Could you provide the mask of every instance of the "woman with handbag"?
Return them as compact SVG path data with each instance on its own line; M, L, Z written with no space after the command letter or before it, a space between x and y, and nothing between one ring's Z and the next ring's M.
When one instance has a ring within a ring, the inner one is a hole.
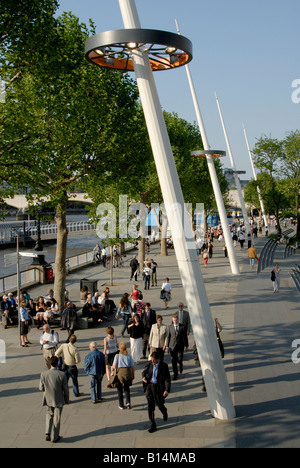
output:
M118 393L119 405L119 409L124 410L124 394L125 392L126 404L127 408L131 410L130 386L132 386L133 381L135 377L135 370L134 363L132 357L128 353L126 347L126 343L121 342L119 346L119 354L115 356L112 368L112 380L117 373L117 382L116 386Z
M120 313L121 314L124 322L123 327L121 332L121 336L124 337L124 333L128 326L129 320L133 312L132 309L129 299L129 297L128 293L125 293L122 298L116 315L115 318L118 319Z

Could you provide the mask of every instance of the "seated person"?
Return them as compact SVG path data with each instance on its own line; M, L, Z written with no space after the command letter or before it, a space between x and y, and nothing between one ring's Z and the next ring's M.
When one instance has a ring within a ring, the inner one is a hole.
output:
M91 298L88 298L82 309L82 317L86 317L94 319L93 320L93 325L96 326L98 322L102 322L101 314L102 315L103 315L98 307L93 306Z

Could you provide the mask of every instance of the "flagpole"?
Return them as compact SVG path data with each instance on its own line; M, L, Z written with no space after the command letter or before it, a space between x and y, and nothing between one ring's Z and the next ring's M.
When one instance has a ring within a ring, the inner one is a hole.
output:
M251 164L254 177L255 181L258 181L257 176L254 164L250 147L246 131L244 124L242 124L246 142L250 159ZM269 226L268 225L268 221L265 210L264 202L262 197L261 192L259 185L257 185L257 190L259 198L261 209L263 216L265 227Z
M224 120L219 101L218 97L216 92L215 91L215 95L218 108L222 125L225 138L230 159L232 168L234 173L235 182L241 206L246 227L246 231L251 234L251 229L248 217L248 215L243 195L239 178L237 172L235 162L232 151L228 136L225 125Z
M224 203L213 159L211 155L207 154L206 157L214 192L224 235L226 245L230 262L232 274L239 275L240 271L235 250L233 244L233 242L229 227L227 216ZM210 146L208 140L201 112L192 77L189 66L187 63L185 66L193 100L196 114L201 135L204 148L204 150L210 150ZM175 20L177 28L178 34L181 34L177 20Z

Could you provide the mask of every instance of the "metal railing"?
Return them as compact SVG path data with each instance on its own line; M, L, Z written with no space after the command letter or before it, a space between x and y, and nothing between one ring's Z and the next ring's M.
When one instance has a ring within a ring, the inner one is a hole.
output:
M66 259L67 272L70 272L74 269L92 264L93 260L93 251L88 251L78 255L70 257ZM33 268L20 273L20 287L24 289L28 287L41 282L40 274L41 276L40 270ZM0 278L0 295L5 293L12 292L17 290L17 274L13 274L5 277ZM133 245L130 243L125 243L125 251L133 249ZM55 262L48 265L53 268L53 273L55 276Z

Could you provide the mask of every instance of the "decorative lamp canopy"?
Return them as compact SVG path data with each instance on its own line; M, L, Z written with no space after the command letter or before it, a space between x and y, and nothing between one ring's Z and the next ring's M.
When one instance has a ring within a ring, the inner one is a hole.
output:
M229 175L238 174L246 174L246 171L238 170L225 169L225 174L231 174Z
M132 53L136 48L148 53L149 58L152 71L166 70L186 65L192 60L192 44L190 40L180 35L164 31L143 29L126 29L122 30L107 31L93 36L87 39L85 46L85 56L87 60L99 66L109 68L125 71L134 71L134 65L132 59Z
M216 158L223 157L227 156L225 151L215 150L200 150L198 151L194 151L190 154L194 157L205 157L208 155L209 155Z

